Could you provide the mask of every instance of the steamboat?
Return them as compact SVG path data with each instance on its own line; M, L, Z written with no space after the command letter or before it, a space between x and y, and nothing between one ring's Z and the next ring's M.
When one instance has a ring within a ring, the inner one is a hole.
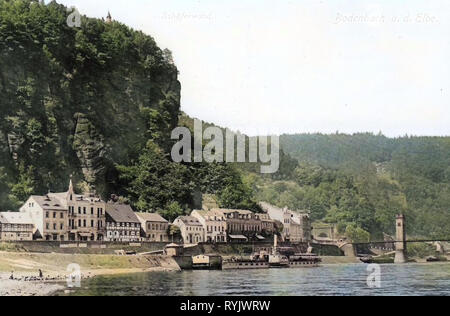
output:
M274 245L271 254L265 251L261 251L252 255L249 259L232 257L231 259L223 260L222 265L222 270L245 269L259 269L282 268L318 267L322 260L316 255L311 253L313 249L309 248L307 254L297 254L292 251L279 251L277 247L277 236L275 236Z

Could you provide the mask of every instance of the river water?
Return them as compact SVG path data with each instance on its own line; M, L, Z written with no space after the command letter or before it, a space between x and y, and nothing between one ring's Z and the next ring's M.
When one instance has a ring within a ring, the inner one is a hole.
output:
M450 296L450 264L418 264L396 265L381 265L381 288L369 288L367 280L372 271L368 272L368 266L363 264L352 264L348 265L327 265L315 268L221 271L204 271L162 272L117 276L103 276L82 282L82 287L74 291L71 295L166 296L313 296L360 296L383 295L387 296L440 295Z

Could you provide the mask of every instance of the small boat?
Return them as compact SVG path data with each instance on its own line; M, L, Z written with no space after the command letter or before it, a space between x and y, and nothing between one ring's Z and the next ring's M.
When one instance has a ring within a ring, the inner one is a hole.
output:
M289 257L289 265L291 268L310 267L318 267L322 260L321 258L314 254L297 254Z
M425 260L428 262L440 262L439 258L432 256L429 257Z
M269 256L269 267L272 268L289 268L289 264L290 262L288 257L275 253L274 254Z
M361 262L365 263L366 264L370 264L374 263L374 260L372 256L368 256L364 257L361 257L359 258Z

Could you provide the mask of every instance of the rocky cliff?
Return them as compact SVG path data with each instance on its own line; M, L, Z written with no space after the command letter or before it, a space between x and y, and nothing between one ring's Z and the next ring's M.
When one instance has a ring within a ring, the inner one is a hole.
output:
M169 52L159 49L153 38L117 22L107 23L101 20L82 17L80 27L69 27L67 23L68 12L66 8L53 2L47 5L29 0L0 1L0 192L1 207L11 207L32 192L41 194L48 190L57 191L66 189L69 174L73 174L77 182L84 181L106 194L117 178L114 164L126 164L136 158L147 141L151 138L162 147L168 146L169 133L177 123L180 104L180 85L177 79L178 73Z

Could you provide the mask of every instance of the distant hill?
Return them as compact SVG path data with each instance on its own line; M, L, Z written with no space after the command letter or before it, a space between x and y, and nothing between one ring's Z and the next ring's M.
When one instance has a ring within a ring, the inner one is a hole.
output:
M297 160L292 158L290 155L286 154L284 150L280 148L279 151L280 164L277 172L273 174L261 175L260 176L278 180L290 179L292 173L298 164ZM258 174L260 174L261 168L261 162L255 163L248 163L233 163L232 166L244 172L248 172ZM179 125L187 127L193 132L194 120L198 118L193 118L186 114L187 113L181 112L179 119ZM203 130L209 127L217 127L221 129L224 137L224 153L226 150L226 141L225 137L227 128L221 127L209 122L203 122ZM246 156L248 161L249 150L248 146L249 142L249 138L247 135L243 135L246 139ZM237 144L235 141L235 155L237 151ZM273 150L269 143L269 151ZM236 134L236 132L232 132Z
M437 183L450 181L450 137L412 137L388 138L382 135L375 135L368 133L355 135L337 134L332 135L314 134L283 135L280 142L284 151L300 161L314 163L329 168L345 169L358 172L363 167L371 164L388 167L391 172L399 175L404 172L422 177Z
M354 223L373 233L393 232L394 228L392 220L396 213L404 212L408 215L409 233L416 235L450 237L450 137L410 137L392 138L367 133L354 135L338 134L327 135L319 134L281 135L281 147L285 152L299 161L300 165L293 174L292 182L274 184L280 191L278 198L273 199L275 203L290 203L302 207L310 207L316 219L326 219L343 223L342 227L345 229L345 223ZM261 198L274 197L274 192L266 188L260 192Z

